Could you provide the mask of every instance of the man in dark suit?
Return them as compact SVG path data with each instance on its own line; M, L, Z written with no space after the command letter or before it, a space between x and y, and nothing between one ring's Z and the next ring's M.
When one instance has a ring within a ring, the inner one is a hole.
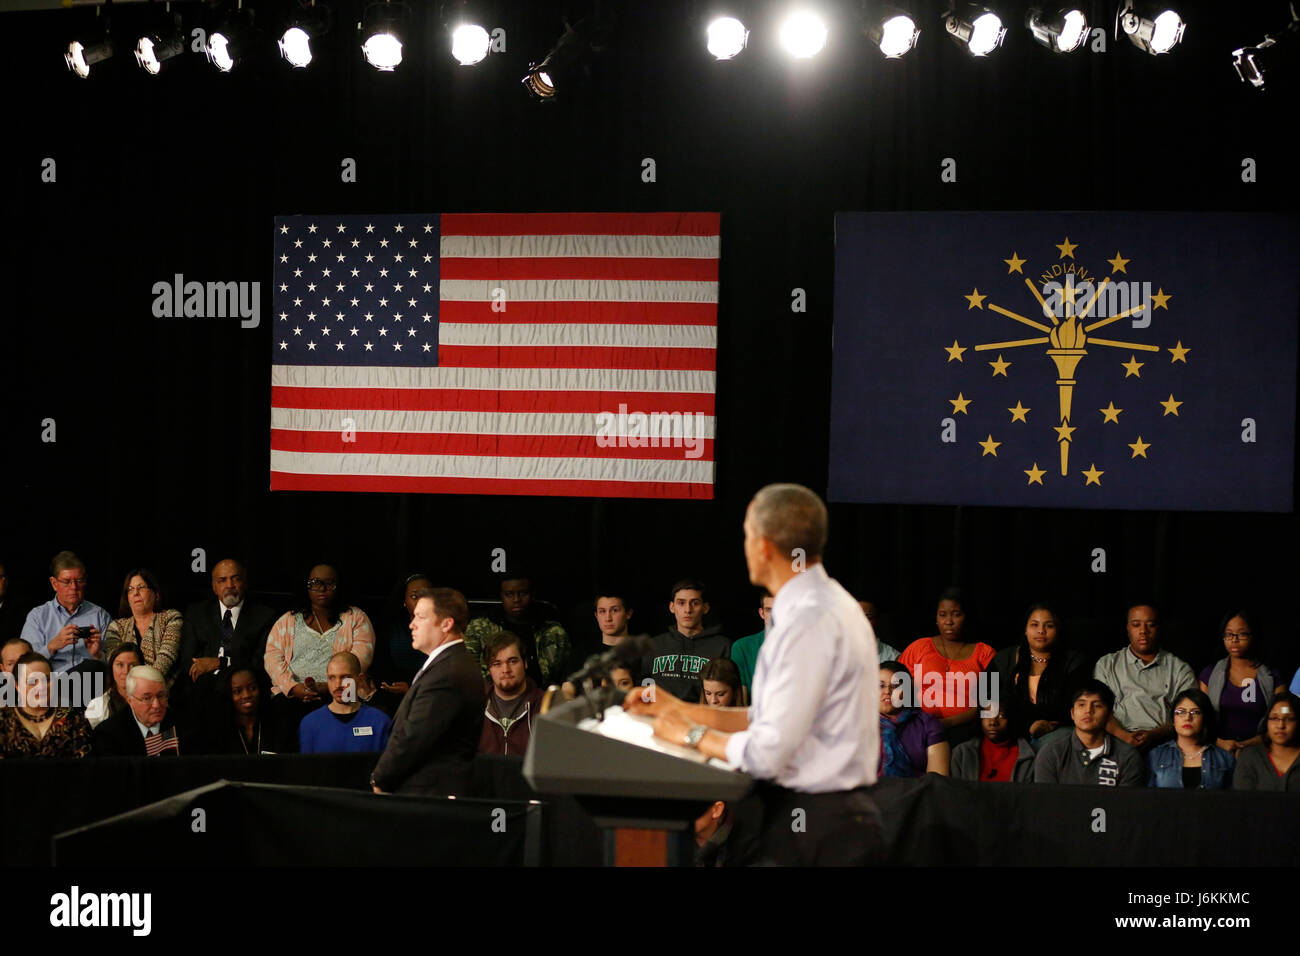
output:
M167 704L167 690L164 676L153 667L145 665L132 668L127 677L126 688L128 708L105 720L96 727L91 738L95 756L180 756L182 742L188 744L190 736L177 728L175 719Z
M417 601L410 625L413 646L429 656L397 709L389 742L371 777L373 792L424 795L462 795L469 792L473 757L476 753L484 719L485 689L478 662L464 646L464 629L468 620L468 606L463 594L451 589L437 588L416 592Z
M212 571L212 587L215 597L194 604L185 611L179 660L181 667L188 671L188 682L182 677L176 684L179 695L191 697L199 703L198 709L203 709L217 692L222 673L233 667L251 667L262 671L267 636L276 616L270 608L245 600L246 571L238 561L227 559L217 562Z

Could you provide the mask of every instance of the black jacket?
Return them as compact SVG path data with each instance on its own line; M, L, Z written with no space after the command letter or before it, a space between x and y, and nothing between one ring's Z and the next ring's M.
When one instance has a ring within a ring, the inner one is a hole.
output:
M1084 681L1091 677L1090 667L1079 652L1067 649L1053 655L1048 668L1039 679L1036 704L1030 700L1027 680L1015 681L1020 643L998 651L987 669L998 675L999 700L1010 703L1014 715L1013 730L1018 736L1029 737L1029 726L1039 720L1055 721L1062 726L1071 726L1072 695Z
M94 756L147 756L144 738L135 719L133 711L128 707L99 724L92 733L92 748ZM161 729L165 731L175 728L177 732L179 753L168 751L160 756L175 756L195 753L193 749L194 735L186 729L184 725L178 726L173 711L169 708L161 724Z
M473 759L477 751L484 718L485 689L478 663L462 642L448 647L415 679L396 713L389 741L372 774L372 783L387 793L423 795L464 795L470 791Z
M178 668L182 676L188 681L188 672L195 657L217 657L222 638L221 623L225 609L214 596L192 605L185 611ZM264 669L265 647L269 631L277 616L271 609L246 599L237 621L230 657L233 665Z
M706 664L713 659L727 656L732 641L722 635L719 627L706 628L693 638L685 637L675 626L653 638L655 645L655 654L642 659L641 679L651 678L671 694L690 703L698 702L701 686L700 674Z

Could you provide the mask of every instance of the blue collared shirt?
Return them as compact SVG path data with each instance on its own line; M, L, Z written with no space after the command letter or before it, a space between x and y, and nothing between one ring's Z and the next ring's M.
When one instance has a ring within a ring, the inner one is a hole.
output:
M105 636L111 621L109 613L91 602L83 601L74 613L69 613L58 601L56 597L33 609L28 614L21 634L22 638L30 643L34 651L49 658L52 672L66 672L82 662L95 659L86 651L84 641L79 640L51 654L47 645L69 622L78 626L95 626Z
M817 563L788 581L777 593L772 610L773 627L760 649L755 672L748 730L731 734L725 747L728 762L756 778L772 781L786 788L809 793L842 791L875 784L880 750L878 719L878 660L873 632L858 603Z

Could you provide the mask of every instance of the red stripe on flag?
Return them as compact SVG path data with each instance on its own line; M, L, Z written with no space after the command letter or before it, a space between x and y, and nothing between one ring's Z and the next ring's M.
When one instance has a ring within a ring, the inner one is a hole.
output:
M508 301L502 311L493 311L491 301L442 300L439 304L439 323L463 322L485 324L639 324L717 326L717 303L708 302Z
M595 480L554 480L365 476L338 476L302 475L271 471L271 490L394 492L461 494L471 495L491 494L537 496L659 498L690 499L713 499L714 493L712 485L704 483L626 482Z
M719 236L720 213L630 213L622 214L600 213L544 213L540 214L442 214L440 234L444 236L457 235L488 236L541 235L661 235Z
M444 257L440 259L439 278L445 280L576 280L595 279L665 281L718 281L718 260L714 258L548 257L511 257L491 258L469 257Z
M459 346L439 345L439 365L443 367L666 370L716 371L716 353L714 349L700 348L630 348L595 346Z
M620 402L631 410L648 409L665 412L697 412L714 415L715 393L595 391L452 389L378 388L327 388L272 386L272 408L290 409L499 412L530 413L584 413L617 412Z
M274 429L271 433L271 449L275 451L317 453L350 453L514 457L713 461L713 439L705 439L689 448L679 440L674 446L669 439L659 438L660 447L600 447L594 435L486 435L480 434L356 432L354 440L342 445L340 431L314 432ZM687 458L687 451L702 453Z

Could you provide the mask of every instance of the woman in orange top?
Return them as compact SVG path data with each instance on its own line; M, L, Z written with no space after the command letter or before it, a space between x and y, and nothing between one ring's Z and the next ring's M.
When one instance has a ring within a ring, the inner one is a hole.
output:
M949 588L940 595L936 612L937 636L918 639L907 647L899 658L913 676L913 691L923 710L940 717L953 743L973 737L979 733L978 710L978 678L994 658L995 650L987 644L967 639L964 635L967 619L962 592L956 588Z

